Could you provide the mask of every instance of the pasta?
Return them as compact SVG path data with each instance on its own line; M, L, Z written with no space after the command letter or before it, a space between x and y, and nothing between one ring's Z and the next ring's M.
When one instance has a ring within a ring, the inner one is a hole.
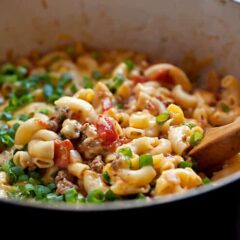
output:
M38 55L33 58L22 58L12 63L3 64L0 70L0 197L19 199L33 199L48 202L99 202L133 198L156 198L170 194L182 193L223 177L240 170L239 154L226 161L222 168L212 175L198 171L195 161L189 155L189 151L201 141L207 128L228 124L240 116L240 84L234 76L228 75L220 79L214 74L208 74L212 92L202 89L196 83L192 84L184 70L169 63L151 64L144 55L128 51L93 51L78 43L66 48L62 47L45 55Z

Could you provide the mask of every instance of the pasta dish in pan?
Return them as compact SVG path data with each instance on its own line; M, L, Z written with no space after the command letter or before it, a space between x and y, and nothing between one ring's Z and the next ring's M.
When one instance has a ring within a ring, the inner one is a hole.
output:
M144 55L127 51L103 51L99 52L87 50L80 43L43 55L33 53L29 58L22 58L11 64L3 64L0 71L0 193L1 198L32 199L49 202L96 202L155 197L182 192L201 186L240 169L239 156L227 160L222 170L210 176L198 171L196 162L187 153L200 142L207 127L220 126L230 123L240 114L240 87L238 81L231 75L220 78L215 74L209 74L208 82L212 84L211 91L201 89L191 82L184 71L178 67L168 63L150 64Z

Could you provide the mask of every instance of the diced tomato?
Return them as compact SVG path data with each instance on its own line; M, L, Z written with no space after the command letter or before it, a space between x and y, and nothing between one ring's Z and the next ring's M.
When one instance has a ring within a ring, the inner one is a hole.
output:
M174 85L174 80L171 76L169 72L170 71L166 69L162 69L160 70L148 78L151 80L156 81L158 81L160 83L170 85Z
M96 124L97 132L100 138L105 146L110 146L114 144L114 143L118 138L118 134L115 129L113 124L109 118L104 116L100 115L97 123Z
M73 146L70 140L67 140L69 139L63 141L58 139L54 141L54 159L55 165L62 169L67 168L68 164L69 164L70 152L73 148Z
M138 75L137 76L133 76L132 79L136 85L138 83L143 83L149 81L149 80L146 76Z
M108 97L104 98L100 101L102 101L102 105L103 111L106 111L110 109L111 107L112 109L112 103L110 98Z

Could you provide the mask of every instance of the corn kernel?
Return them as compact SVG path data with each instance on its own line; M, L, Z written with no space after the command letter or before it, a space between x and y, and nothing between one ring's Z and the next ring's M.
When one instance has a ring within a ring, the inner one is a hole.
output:
M184 122L184 114L181 108L178 106L174 104L170 104L167 109L170 115L170 116L173 120L173 122L171 123L176 124L180 124Z

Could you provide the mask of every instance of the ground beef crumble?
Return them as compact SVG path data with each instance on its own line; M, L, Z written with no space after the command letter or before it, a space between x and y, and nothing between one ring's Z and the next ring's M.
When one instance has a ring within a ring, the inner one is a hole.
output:
M56 188L56 193L62 195L64 194L66 190L74 187L77 189L78 189L78 186L71 182L72 178L73 179L67 172L62 170L61 172L60 170L55 178L55 182L57 189Z

